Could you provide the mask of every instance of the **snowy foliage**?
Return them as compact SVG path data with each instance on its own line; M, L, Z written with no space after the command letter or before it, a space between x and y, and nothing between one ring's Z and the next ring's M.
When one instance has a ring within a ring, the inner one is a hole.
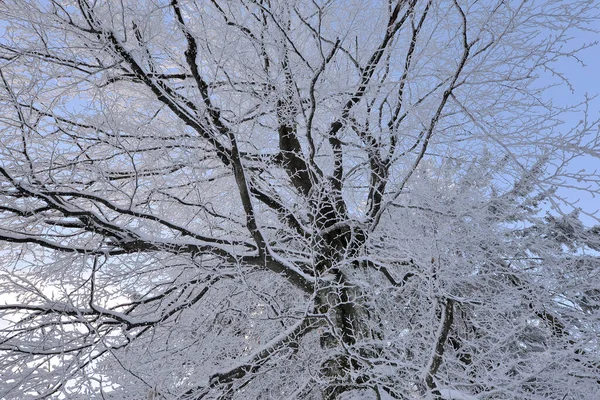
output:
M580 223L581 213L598 222L592 210L581 210L559 195L560 188L599 194L600 178L591 171L575 171L569 162L583 155L600 166L598 121L586 112L586 103L563 109L544 97L548 85L566 83L555 62L578 53L568 40L577 29L590 29L600 10L595 1L405 0L389 1L337 0L5 0L0 3L0 387L2 399L444 399L585 400L600 392L600 227ZM582 112L582 121L572 128L561 123L566 112ZM555 81L539 81L539 74L554 75Z

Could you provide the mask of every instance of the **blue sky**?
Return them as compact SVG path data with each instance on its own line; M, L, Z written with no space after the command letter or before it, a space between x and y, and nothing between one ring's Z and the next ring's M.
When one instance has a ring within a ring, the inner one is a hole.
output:
M579 53L578 58L586 65L582 66L576 59L564 59L555 65L562 72L572 85L573 92L566 86L551 89L547 94L556 104L567 105L581 102L586 94L592 97L600 94L600 43ZM600 209L600 193L596 192L595 198L589 193L571 190L563 190L562 193L572 201L578 201L577 205L588 212L593 212ZM600 159L589 156L578 159L572 166L574 170L585 169L588 173L597 170L600 175ZM573 41L573 46L600 41L600 33L590 32L578 32ZM600 95L590 102L590 120L600 118ZM564 119L566 128L577 124L582 118L581 114L567 114ZM588 225L594 225L600 222L582 214L581 219ZM600 19L594 28L600 30ZM595 216L600 220L600 210ZM597 130L594 134L600 134Z

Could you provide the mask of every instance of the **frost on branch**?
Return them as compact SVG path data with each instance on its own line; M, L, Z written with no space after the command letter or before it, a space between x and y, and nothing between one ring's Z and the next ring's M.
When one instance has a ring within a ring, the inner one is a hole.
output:
M598 121L586 104L561 108L547 100L546 86L567 83L555 62L580 50L568 39L597 20L600 6L588 1L400 0L396 1L212 0L116 1L6 0L0 3L0 220L0 397L8 399L433 399L590 399L600 391L600 262L600 227L579 220L600 222L597 214L565 199L562 189L598 195L600 182L594 171L576 171L570 162L580 157L598 164ZM566 112L580 112L584 119L574 128L561 123Z

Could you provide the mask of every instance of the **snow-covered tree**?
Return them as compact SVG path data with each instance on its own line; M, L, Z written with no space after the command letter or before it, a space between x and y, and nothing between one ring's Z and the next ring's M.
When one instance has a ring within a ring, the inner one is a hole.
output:
M570 161L583 156L600 166L598 123L586 110L587 101L573 107L557 106L545 94L550 85L567 83L555 64L564 57L576 57L578 48L569 41L576 30L592 29L599 16L599 2L580 0L2 0L0 8L0 395L5 399L53 398L95 399L590 399L600 394L600 228L579 222L583 212L591 222L599 218L566 199L563 189L599 194L600 178L591 171L575 169ZM562 124L563 114L580 112L583 118L575 127Z

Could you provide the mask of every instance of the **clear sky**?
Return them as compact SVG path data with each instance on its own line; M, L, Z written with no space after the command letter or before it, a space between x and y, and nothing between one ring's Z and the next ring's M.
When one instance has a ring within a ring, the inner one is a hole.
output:
M547 94L558 104L565 105L578 103L583 100L585 95L594 96L599 96L590 102L590 119L600 118L600 44L581 51L578 56L585 66L573 59L565 59L557 64L558 69L569 79L574 91L572 92L566 87L553 89ZM600 193L597 186L595 199L591 194L579 191L566 191L560 192L573 201L579 200L578 206L590 213L600 209ZM600 175L600 150L596 148L599 158L583 157L577 160L572 166L574 170L584 169L590 173L596 170ZM573 39L574 46L586 43L600 42L600 33L590 32L579 32ZM565 116L566 127L575 125L582 119L581 115L572 114ZM600 211L595 215L598 220L582 215L582 220L588 225L595 225L600 223ZM600 31L600 20L598 20L593 28ZM596 136L600 133L595 131Z

